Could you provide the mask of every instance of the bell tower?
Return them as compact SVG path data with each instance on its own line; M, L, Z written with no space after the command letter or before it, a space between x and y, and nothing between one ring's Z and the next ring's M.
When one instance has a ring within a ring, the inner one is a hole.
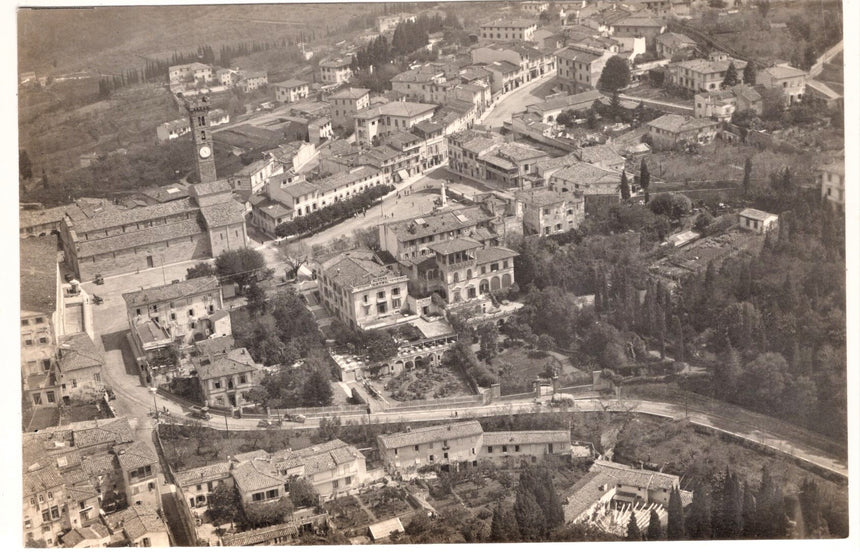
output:
M209 112L210 108L208 97L200 96L199 98L186 100L185 105L190 121L190 126L195 146L195 154L199 179L201 183L211 182L217 180L214 156L214 147L212 134L210 128Z

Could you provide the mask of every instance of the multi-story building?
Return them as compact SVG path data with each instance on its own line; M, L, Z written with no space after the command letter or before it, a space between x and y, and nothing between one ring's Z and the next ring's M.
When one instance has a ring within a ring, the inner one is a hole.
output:
M712 118L718 121L723 122L730 120L733 114L737 109L737 99L735 93L731 90L725 89L708 92L701 92L696 94L694 100L694 116L698 118Z
M64 481L58 469L52 465L43 467L38 463L31 467L24 466L23 483L23 504L24 536L25 546L29 542L31 546L41 540L46 546L51 548L58 547L57 536L67 528L66 510L67 494Z
M447 138L449 162L449 169L472 178L486 179L486 168L481 158L493 151L504 142L503 137L495 133L490 133L473 130L468 130L463 132L450 135Z
M584 195L586 213L594 212L600 205L607 203L617 203L620 199L620 183L621 173L586 163L574 162L562 168L555 170L548 175L548 181L550 189L563 194L569 194L579 192Z
M379 454L387 471L393 474L408 474L424 466L445 465L458 467L463 464L477 465L478 455L482 445L483 429L478 421L454 422L447 425L417 428L404 432L380 435L376 438Z
M427 247L435 256L416 265L411 263L410 282L421 295L437 292L451 306L479 299L489 293L508 290L514 284L514 259L518 254L514 251L504 247L489 245L472 238L454 238Z
M161 491L159 482L160 470L159 458L149 445L140 440L135 442L115 446L114 451L121 471L128 502L131 507L144 506L156 510L161 510Z
M356 142L360 144L370 144L376 136L383 136L396 132L408 130L419 122L430 120L433 116L437 107L436 105L411 102L391 102L382 105L357 112L354 117L356 133Z
M87 333L82 332L61 337L58 348L58 360L61 396L64 401L84 397L94 397L103 390L102 373L104 366L104 358Z
M309 96L309 83L298 79L290 79L285 81L279 82L274 84L275 92L275 99L280 102L289 103L296 102Z
M822 198L839 207L844 208L845 202L845 167L843 162L838 162L821 167L817 172L816 176L821 192Z
M568 47L556 52L557 62L557 74L560 87L571 94L590 89L596 88L606 63L614 54L609 51L590 48L581 48Z
M608 170L620 173L625 167L626 159L618 153L614 146L607 144L600 144L598 145L581 147L574 151L580 161Z
M680 33L670 32L666 32L656 37L655 41L656 53L660 58L671 59L678 57L683 57L688 58L693 56L697 48L697 43L686 35Z
M769 67L756 73L756 84L768 89L776 89L782 91L786 104L791 105L802 100L805 92L808 75L806 71L785 65L777 65L779 66Z
M538 161L548 158L548 154L521 142L505 142L497 135L468 130L461 133L448 135L449 168L455 172L474 178L498 182L509 188L527 188L531 186L531 175L535 172Z
M21 304L20 308L21 340L21 375L24 395L31 405L56 407L58 403L59 381L56 364L58 309L61 302L56 238L51 236L20 240L20 290Z
M540 431L523 431L484 432L482 446L479 455L480 459L511 466L518 466L524 459L534 463L548 455L558 455L569 454L571 445L570 432L566 430L548 430Z
M395 274L381 264L375 254L368 250L354 250L337 254L319 264L319 277L320 295L326 308L351 328L366 329L370 326L378 327L381 323L396 324L407 304L407 277Z
M720 123L712 119L692 118L674 114L666 114L647 123L648 134L652 141L652 146L656 149L671 149L682 144L709 144L716 136Z
M220 284L215 276L208 276L122 294L127 310L127 314L135 356L147 379L164 375L159 367L171 365L165 357L165 350L176 344L188 345L197 339L214 335L232 334L228 317L218 316L223 307L223 298Z
M159 125L156 130L158 142L164 142L175 139L189 133L191 129L190 124L187 118L182 118L166 122Z
M501 20L483 24L480 27L480 38L488 40L521 41L532 41L538 24L534 21L524 20Z
M184 81L191 81L203 83L207 83L213 79L214 71L211 66L197 62L194 63L172 66L168 70L170 83L174 83Z
M381 248L389 253L398 261L409 260L416 263L433 254L429 247L435 243L440 243L456 237L479 237L488 233L487 226L493 217L485 213L479 206L450 211L445 211L419 218L386 223L379 226L379 237Z
M651 51L655 50L657 37L666 30L666 26L664 22L653 18L633 16L622 19L611 24L610 27L613 36L632 36L636 37L640 36L645 37L647 49Z
M272 502L289 496L289 483L293 478L300 477L307 479L323 499L327 500L355 492L366 483L368 478L364 456L354 447L339 440L334 440L297 450L284 450L271 453L261 450L236 455L229 460L230 476L241 497L243 506ZM213 476L203 476L202 481L212 481L216 477L225 484L231 484L222 475L219 468L212 470Z
M368 89L348 87L341 90L329 96L328 101L332 105L331 116L333 125L343 127L348 127L354 125L354 117L356 113L368 108L370 104Z
M473 63L491 64L496 61L506 61L515 65L519 68L519 86L534 79L549 75L556 71L556 58L554 54L545 52L528 46L520 45L499 46L492 45L474 48L471 52Z
M230 473L230 462L221 462L177 472L175 476L176 484L181 490L191 509L199 513L208 508L209 497L219 485L226 485L233 486L234 482Z
M245 348L239 348L223 353L199 355L193 361L203 398L207 406L238 408L247 403L246 395L255 385L259 367Z
M171 545L167 526L155 509L142 506L131 506L130 508L106 516L105 520L109 528L115 536L120 536L120 540L116 541L116 546L148 547L167 547Z
M266 184L270 177L277 174L283 170L283 166L275 161L274 157L270 155L264 155L262 158L245 165L227 179L227 181L233 190L240 190L249 191L253 194L259 193Z
M516 196L522 212L523 235L538 235L542 237L566 232L579 227L585 217L585 203L583 193L570 193L564 194L544 188L518 192Z
M706 91L714 91L720 89L724 80L729 66L733 64L739 77L747 65L747 61L731 58L720 52L713 52L708 59L696 59L675 63L668 65L669 75L672 84L693 92Z
M266 71L238 71L237 75L239 78L237 85L246 93L262 88L268 85L268 76Z
M323 60L319 63L320 73L320 82L327 84L339 84L349 82L353 76L353 72L351 68L352 59L349 57L334 57Z
M491 91L494 96L512 91L518 87L521 83L520 66L506 61L494 61L482 66L487 71L491 74Z
M536 0L531 0L522 2L518 5L524 12L535 15L539 15L543 12L549 10L549 2Z

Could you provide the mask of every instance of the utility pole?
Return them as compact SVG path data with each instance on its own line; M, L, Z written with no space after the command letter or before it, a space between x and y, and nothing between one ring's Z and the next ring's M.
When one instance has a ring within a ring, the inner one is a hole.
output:
M225 424L226 434L227 438L229 438L228 416L227 415L225 412L224 416L225 420Z

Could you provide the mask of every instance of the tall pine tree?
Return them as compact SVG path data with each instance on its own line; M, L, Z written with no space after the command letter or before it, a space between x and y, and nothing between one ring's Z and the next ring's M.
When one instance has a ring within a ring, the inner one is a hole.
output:
M693 540L709 540L712 536L712 507L710 493L705 482L699 481L694 490L693 499L690 507L690 511L686 520L687 536Z
M652 509L650 515L649 522L647 530L647 541L656 541L661 540L662 536L662 529L660 519L656 509Z
M631 194L630 188L626 174L626 171L622 171L620 188L621 198L625 200L630 198Z
M635 512L631 510L628 522L627 528L627 532L625 540L632 541L641 541L642 539L641 531L640 531L636 517Z

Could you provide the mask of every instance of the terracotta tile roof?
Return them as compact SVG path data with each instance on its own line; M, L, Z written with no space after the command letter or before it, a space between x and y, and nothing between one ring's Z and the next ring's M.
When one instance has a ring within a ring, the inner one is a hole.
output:
M277 486L282 486L285 482L287 478L274 476L275 469L268 459L264 460L254 459L235 466L231 472L235 481L236 485L243 493L247 493L261 490L270 489Z
M74 528L66 534L58 538L66 548L74 548L78 545L86 541L98 541L109 538L109 530L100 523L95 523L86 527Z
M167 533L167 527L164 522L153 509L147 506L132 505L125 510L106 516L105 520L109 526L115 530L122 529L129 540L135 540L149 533Z
M79 258L140 247L175 239L201 234L203 231L195 215L192 219L168 224L163 224L128 232L110 237L85 241L76 242L77 254Z
M398 101L380 105L376 107L361 111L355 114L355 119L370 119L383 116L413 117L433 111L438 107L434 104L429 104L413 102L400 102Z
M773 79L784 79L798 77L807 75L807 72L794 67L781 65L767 68L762 71L769 74Z
M430 245L429 249L443 255L448 255L462 251L473 250L482 247L481 243L475 240L467 238L454 238L452 239Z
M76 204L71 204L52 208L35 210L25 209L19 210L19 227L24 228L51 223L60 223L68 211L76 211L78 216L84 215Z
M197 352L201 356L216 356L221 354L225 355L234 348L235 340L232 336L219 336L195 342L194 346Z
M474 420L445 425L417 428L407 432L379 435L377 439L381 448L390 449L404 447L450 439L479 436L484 432L479 422Z
M95 345L87 333L79 333L65 336L60 339L60 354L59 363L61 373L68 373L76 370L104 365L104 359L101 353Z
M554 173L552 177L563 180L573 181L584 184L601 183L621 178L619 172L601 168L588 163L576 162Z
M146 466L154 466L157 471L159 460L155 452L145 443L141 441L136 441L130 444L116 447L115 450L120 466L124 471L128 471Z
M309 85L308 81L304 81L297 79L289 79L287 80L272 84L273 86L286 88L291 89Z
M115 472L117 468L115 457L112 453L103 452L92 456L83 456L81 460L82 469L91 477L96 477L100 475L111 474Z
M222 539L223 546L228 547L235 547L255 545L272 541L275 539L281 539L285 537L294 536L298 534L298 530L293 522L286 523L267 527L259 529L255 529L235 534L227 534Z
M718 122L710 119L702 118L688 118L681 115L673 114L666 114L645 124L646 126L664 130L671 133L676 133L703 128L720 126Z
M739 213L740 216L747 218L763 221L773 217L777 217L777 215L752 208L746 208Z
M483 263L493 262L501 260L508 259L518 256L518 253L510 249L496 246L491 246L477 250L476 255L476 262L480 264Z
M597 54L580 50L576 50L571 48L564 48L556 52L556 56L562 59L585 63L590 63L602 57L602 54Z
M389 223L385 225L402 241L412 240L472 227L490 220L492 217L484 212L480 207L471 207L452 211L448 211L420 218L423 223L418 223L416 218Z
M209 182L196 184L190 186L189 192L196 196L204 196L222 193L230 192L232 189L227 179L221 179Z
M721 73L727 71L729 66L733 63L737 71L743 70L748 63L744 60L729 58L730 59L714 61L703 59L697 59L679 62L669 66L680 67L695 72L706 74Z
M515 162L519 162L529 160L538 157L549 157L546 153L536 148L520 143L513 142L501 144L498 148L497 151L499 155Z
M74 229L79 235L87 232L161 218L195 210L198 208L191 199L185 199L131 209L122 209L108 210L74 224Z
M581 160L586 163L596 164L603 163L612 163L610 164L622 163L626 160L619 154L612 145L604 144L581 148L579 151Z
M230 472L230 466L229 462L220 462L218 463L182 471L175 473L176 484L181 487L185 487L222 479L229 476Z
M57 262L57 240L55 236L29 238L20 240L20 281L21 311L29 313L51 314L56 311L58 267Z
M198 376L201 381L251 372L257 369L256 365L240 362L227 357L219 357L207 363L201 362L195 362L195 366L198 372Z
M330 96L329 95L329 99L359 99L365 95L369 94L369 89L349 87L341 90Z
M536 26L537 22L526 19L515 19L513 20L500 20L488 23L482 24L480 28L527 28Z
M556 204L563 203L569 196L545 188L543 189L537 189L522 191L515 194L518 199L528 206L538 208Z
M99 425L98 427L73 431L73 437L76 449L80 449L102 444L115 444L128 443L134 441L134 434L126 418L118 418Z
M221 288L216 276L207 276L188 280L126 293L122 294L128 308L134 308L178 299L210 292L215 292Z
M568 431L564 430L545 430L543 431L516 431L494 432L485 432L483 435L483 445L488 445L493 446L498 445L521 444L562 443L570 444L570 435Z
M54 489L63 485L64 481L59 471L56 467L50 465L37 470L25 472L23 479L23 489L25 497L34 494Z
M600 91L596 90L588 90L577 94L554 97L546 101L528 106L526 110L542 113L546 111L552 111L561 108L566 109L583 110L592 107L594 101L602 98L603 94Z
M377 279L387 277L394 279L399 277L383 266L374 261L372 252L359 250L355 250L341 253L323 262L321 266L325 275L343 289L349 289L368 284Z
M651 489L652 488L668 489L679 485L679 476L647 470L634 468L629 466L604 460L596 460L592 466L590 471L598 471L609 476L615 481L626 485L642 487Z
M244 222L244 208L235 201L231 200L225 202L207 206L200 208L200 211L207 226L210 230L229 225L238 224Z

